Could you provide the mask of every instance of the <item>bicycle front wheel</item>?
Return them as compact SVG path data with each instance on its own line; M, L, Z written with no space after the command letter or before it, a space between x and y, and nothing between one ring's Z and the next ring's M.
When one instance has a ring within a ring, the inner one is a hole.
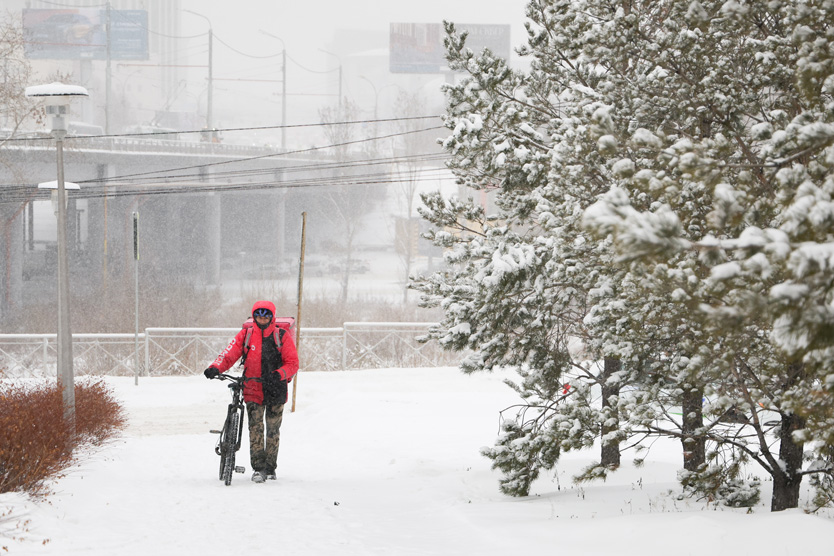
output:
M227 414L227 416L220 434L216 451L220 458L218 478L220 480L224 480L224 471L226 463L226 455L228 451L228 443L227 439L229 435L229 431L232 418L236 413L230 408Z
M230 486L235 467L235 460L237 439L240 420L240 414L236 412L230 416L227 429L225 431L226 434L221 443L221 477L226 486Z
M221 442L219 450L220 459L219 472L219 479L223 481L223 477L225 465L226 448L224 444Z

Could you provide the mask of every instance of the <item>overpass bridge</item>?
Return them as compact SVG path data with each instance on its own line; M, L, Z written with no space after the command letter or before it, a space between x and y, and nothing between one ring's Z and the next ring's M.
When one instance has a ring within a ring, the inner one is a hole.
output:
M81 184L81 190L69 194L68 225L70 277L73 295L94 295L108 286L132 288L133 264L133 212L139 212L140 271L149 284L184 283L196 288L218 284L224 263L274 267L287 259L296 259L302 210L326 220L329 209L322 201L323 183L329 177L352 172L320 154L288 154L273 148L126 137L68 137L64 144L65 180ZM54 141L38 137L30 140L7 141L0 150L0 327L33 304L53 301L56 295L55 272L57 256L54 219L47 192L37 189L38 183L56 180L56 151ZM52 237L44 240L42 230L52 228Z

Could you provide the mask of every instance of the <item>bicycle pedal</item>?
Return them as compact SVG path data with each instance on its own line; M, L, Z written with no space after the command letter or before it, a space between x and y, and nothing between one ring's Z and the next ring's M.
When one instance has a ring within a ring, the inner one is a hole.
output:
M220 430L211 429L213 430L208 431L213 434L221 434L222 431Z
M236 466L234 470L236 473L240 473L241 474L245 473L245 467L241 466Z

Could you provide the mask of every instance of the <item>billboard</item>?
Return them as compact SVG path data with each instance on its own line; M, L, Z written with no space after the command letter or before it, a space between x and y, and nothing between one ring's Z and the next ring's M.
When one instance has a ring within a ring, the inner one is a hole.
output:
M445 56L443 42L445 31L441 23L390 23L389 68L392 73L441 73L449 71ZM509 59L510 51L510 25L500 24L455 24L458 32L468 31L467 47L477 53L487 47L495 54L505 59Z
M88 59L102 60L107 58L107 27L108 13L106 9L81 8L77 9L23 9L24 46L25 54L29 59L69 59L73 60ZM148 49L148 15L146 10L114 10L110 9L110 58L114 60L147 60L149 56Z

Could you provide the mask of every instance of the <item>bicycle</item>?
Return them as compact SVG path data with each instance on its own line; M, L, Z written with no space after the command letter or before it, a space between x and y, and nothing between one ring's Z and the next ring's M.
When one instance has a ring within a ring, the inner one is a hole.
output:
M235 456L241 445L245 406L242 397L242 393L245 381L259 379L221 373L217 378L231 382L228 386L231 391L232 401L228 406L226 418L222 430L213 430L209 432L220 435L215 448L216 454L220 456L219 479L224 481L225 485L229 487L234 472L245 473L245 466L235 466Z

